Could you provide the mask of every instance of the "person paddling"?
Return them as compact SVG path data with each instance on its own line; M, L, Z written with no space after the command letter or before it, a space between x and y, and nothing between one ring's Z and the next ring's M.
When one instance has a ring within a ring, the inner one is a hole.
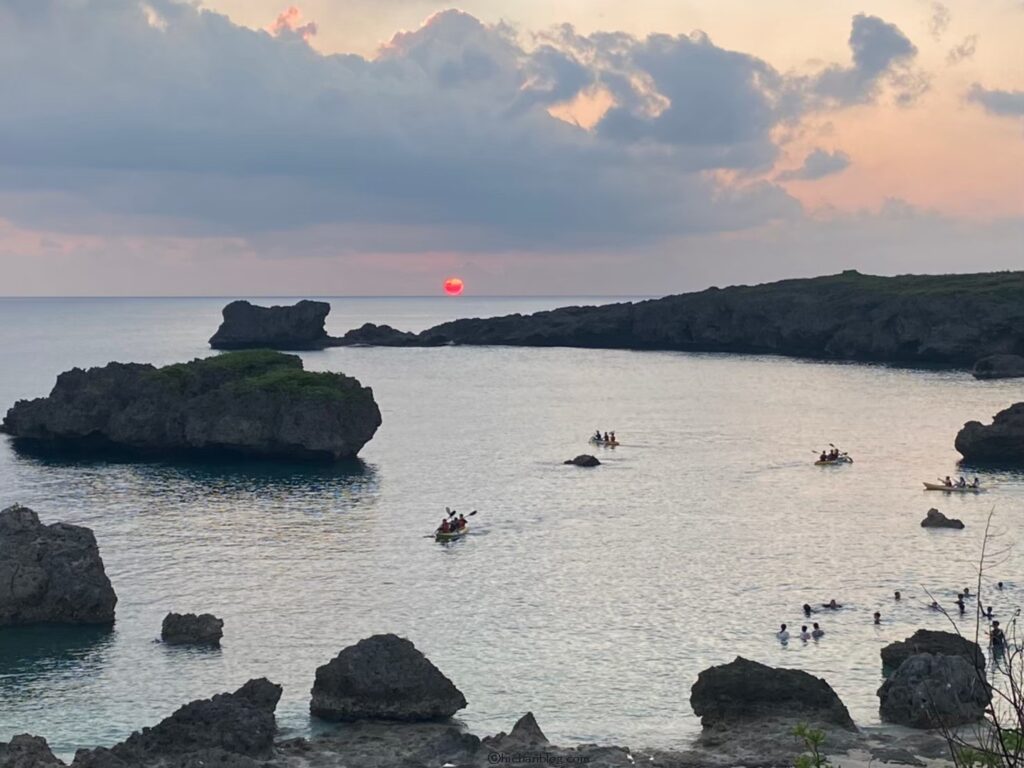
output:
M443 534L451 533L451 526L447 518L445 518L439 527L438 531Z
M465 529L467 525L467 521L463 514L459 514L457 525L458 530L460 531Z

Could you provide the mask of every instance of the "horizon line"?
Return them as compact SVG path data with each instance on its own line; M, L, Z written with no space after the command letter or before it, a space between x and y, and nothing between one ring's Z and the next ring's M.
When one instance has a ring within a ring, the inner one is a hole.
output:
M280 294L193 295L133 295L127 294L105 295L0 295L0 300L69 299L207 299L236 300L244 298L255 299L431 299L454 301L479 298L486 299L539 299L604 298L613 299L636 298L655 298L668 294L600 294L585 293L581 294L479 294L456 296L451 296L432 294L419 294L327 295L305 294L286 295Z

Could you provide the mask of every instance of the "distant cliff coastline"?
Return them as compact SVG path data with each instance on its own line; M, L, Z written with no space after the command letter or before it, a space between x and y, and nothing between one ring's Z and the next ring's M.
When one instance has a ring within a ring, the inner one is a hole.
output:
M414 334L368 323L331 344L394 346L485 345L552 346L772 354L825 359L969 367L982 357L995 354L1024 354L1024 271L959 275L878 277L847 270L839 275L702 291L640 302L591 307L569 307L527 315L455 320Z

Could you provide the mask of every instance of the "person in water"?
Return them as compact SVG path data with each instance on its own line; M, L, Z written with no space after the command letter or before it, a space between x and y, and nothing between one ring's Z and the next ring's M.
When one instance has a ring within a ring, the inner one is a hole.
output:
M801 628L800 636L799 636L802 641L806 642L811 639L811 635L808 631L807 625L803 625Z
M963 591L963 594L964 598L968 598L971 596L969 587L965 587Z
M894 600L896 601L900 601L901 599L901 595L900 591L896 590L894 594Z
M777 633L777 637L782 643L786 643L790 639L790 635L787 629L787 624L781 624L780 629L781 630Z
M812 613L813 612L811 606L808 604L804 604L803 607L803 612L805 616L809 617Z
M811 635L813 639L819 639L826 633L820 627L818 623L813 623L813 629Z
M990 620L993 618L993 609L991 605L983 611L983 615Z
M881 616L880 612L876 611L873 615L874 622L872 622L876 625L880 625L881 621Z
M822 604L824 608L835 610L840 608L843 606L836 601L833 597L828 604Z
M930 609L936 611L941 611L941 607L937 601L932 601L931 606L930 604Z
M991 647L996 651L1001 651L1005 649L1006 641L1005 634L1001 628L998 621L993 621L989 633Z
M965 612L965 606L962 595L958 595L958 600L957 598L956 604L959 612L962 616Z
M997 589L1001 591L1004 589L1004 585L1002 581L999 581L997 584Z

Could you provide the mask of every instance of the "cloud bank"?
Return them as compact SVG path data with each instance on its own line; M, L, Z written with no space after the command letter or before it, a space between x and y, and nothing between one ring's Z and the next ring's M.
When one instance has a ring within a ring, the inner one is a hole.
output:
M805 159L801 167L780 173L776 178L782 181L801 180L815 180L839 173L846 169L850 164L850 158L846 153L839 150L832 152L819 148L811 152Z
M0 216L23 228L89 234L236 237L315 229L330 231L339 251L544 251L648 245L666 238L741 230L803 215L800 206L782 187L765 179L780 155L777 134L810 114L871 102L889 91L899 103L910 103L926 86L913 67L918 49L897 27L875 16L854 16L849 39L851 62L804 74L781 73L757 57L720 47L704 34L638 37L618 32L582 35L568 25L524 41L517 31L452 10L434 15L419 29L398 34L373 57L318 54L307 43L317 26L291 7L262 30L245 29L224 16L176 0L0 0ZM809 156L801 179L839 171L845 155ZM588 126L554 116L566 104L604 104Z

